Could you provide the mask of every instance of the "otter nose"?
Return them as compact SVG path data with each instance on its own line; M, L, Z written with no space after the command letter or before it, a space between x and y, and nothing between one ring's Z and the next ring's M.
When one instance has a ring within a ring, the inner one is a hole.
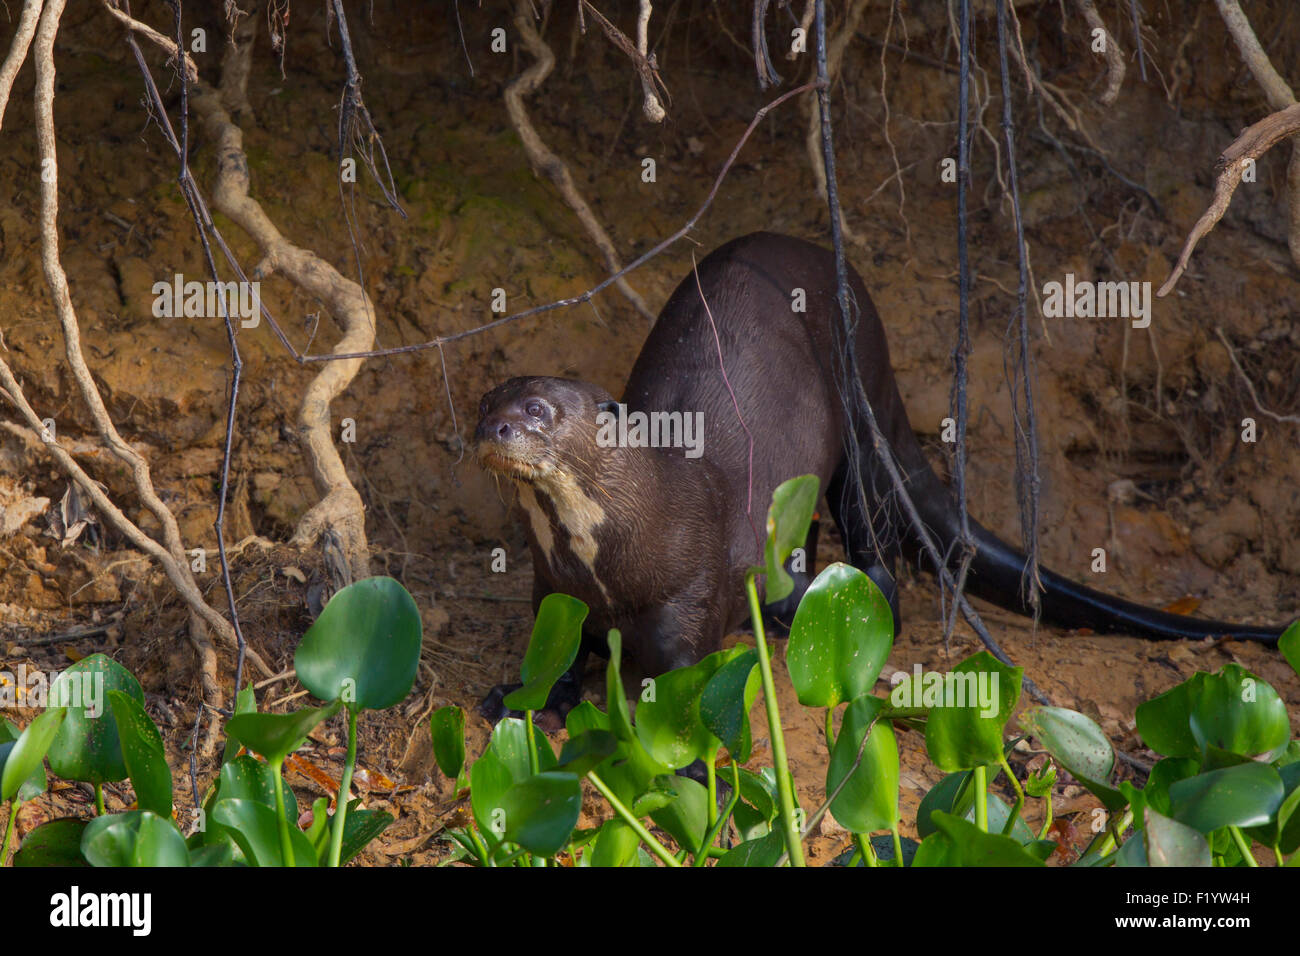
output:
M509 422L495 415L489 415L480 420L476 428L475 437L476 441L491 440L505 442L511 440L515 430Z

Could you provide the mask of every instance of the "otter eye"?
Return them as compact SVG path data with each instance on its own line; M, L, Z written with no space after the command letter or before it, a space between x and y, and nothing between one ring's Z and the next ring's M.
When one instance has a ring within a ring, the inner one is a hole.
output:
M543 419L545 410L543 404L537 400L531 400L526 403L524 410L531 417L538 419Z

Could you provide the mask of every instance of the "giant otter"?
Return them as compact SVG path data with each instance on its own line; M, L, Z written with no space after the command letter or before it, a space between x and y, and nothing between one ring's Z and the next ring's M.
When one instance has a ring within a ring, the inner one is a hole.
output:
M857 436L863 451L860 475L846 466L846 415L834 384L832 323L839 321L833 254L811 243L786 236L759 232L731 241L711 254L679 285L657 318L626 383L623 400L629 411L702 413L705 431L701 449L611 446L598 442L598 414L619 410L611 395L593 384L548 377L513 378L483 396L475 438L477 458L486 469L514 481L533 558L533 610L548 593L565 592L588 603L583 653L547 703L552 726L577 699L587 650L603 651L608 628L621 629L624 647L644 672L652 676L691 663L720 648L723 636L749 618L742 584L747 567L762 563L760 532L775 486L796 475L816 474L852 561L882 587L898 619L893 569L897 555L918 556L918 541L888 494L889 482L865 431ZM855 340L860 377L884 435L889 439L917 508L944 553L951 553L961 520L953 497L928 464L909 423L890 363L884 329L860 277L850 267L849 280L859 311ZM1275 642L1280 630L1169 614L1097 592L1042 568L1041 618L1050 625L1162 639L1221 635ZM1020 587L1026 556L971 520L976 547L966 591L1019 613L1030 613ZM501 717L503 688L497 688L481 705L486 716ZM796 288L806 293L805 312L791 309Z

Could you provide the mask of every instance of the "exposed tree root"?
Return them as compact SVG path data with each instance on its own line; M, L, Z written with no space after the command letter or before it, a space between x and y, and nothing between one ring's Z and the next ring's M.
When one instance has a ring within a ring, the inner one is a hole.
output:
M508 114L513 125L520 136L525 152L534 171L552 182L575 214L599 250L606 269L612 274L621 272L622 265L612 241L585 200L578 191L567 166L543 141L530 121L523 100L538 89L553 69L555 61L553 53L537 31L530 0L518 0L514 21L525 47L536 61L506 87L504 97ZM654 315L640 295L625 279L621 277L614 283L642 316L653 321Z

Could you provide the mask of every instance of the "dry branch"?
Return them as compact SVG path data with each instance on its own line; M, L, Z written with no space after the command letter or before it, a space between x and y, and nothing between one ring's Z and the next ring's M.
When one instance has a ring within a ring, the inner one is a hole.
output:
M612 274L622 272L619 256L612 241L585 200L578 191L567 166L543 141L532 124L523 100L538 89L552 71L555 61L553 53L535 28L530 0L518 0L514 21L525 46L536 61L511 82L503 92L509 118L520 136L527 158L536 173L549 179L557 188L599 250L606 269ZM640 295L625 279L620 277L615 284L642 316L653 321L654 315Z

